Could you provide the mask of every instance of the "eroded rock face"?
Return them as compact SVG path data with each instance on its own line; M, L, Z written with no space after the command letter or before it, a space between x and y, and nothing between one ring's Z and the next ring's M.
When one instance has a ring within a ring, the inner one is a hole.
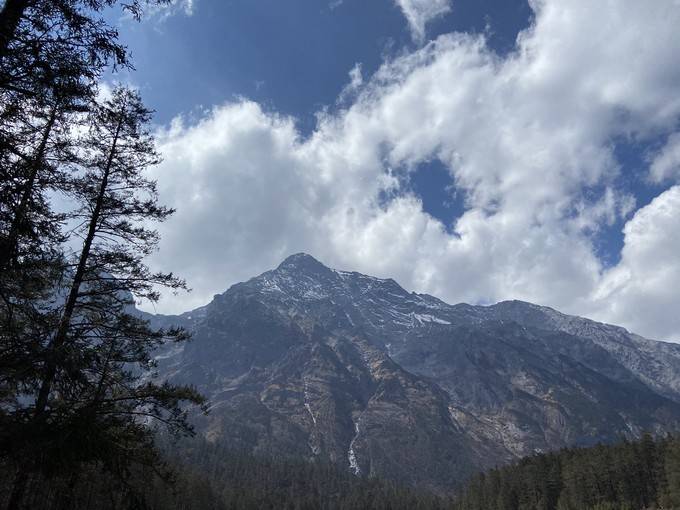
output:
M179 323L193 330L193 340L181 349L171 349L158 355L160 373L179 382L195 384L213 403L209 416L196 418L198 431L207 437L256 452L331 459L360 476L376 475L447 491L475 471L535 452L637 436L643 431L676 431L680 422L680 346L647 340L619 328L561 314L551 309L521 302L505 302L492 306L449 305L431 296L408 293L395 282L328 268L306 254L290 256L276 269L234 286L200 309L176 317L154 316L157 324Z

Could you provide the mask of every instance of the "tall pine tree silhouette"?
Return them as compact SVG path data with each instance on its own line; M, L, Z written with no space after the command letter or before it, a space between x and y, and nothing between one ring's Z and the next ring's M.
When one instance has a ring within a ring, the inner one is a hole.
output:
M14 435L14 445L27 461L21 467L15 483L10 508L18 508L24 492L28 472L37 469L46 474L71 472L75 474L87 464L103 466L112 473L122 475L132 462L152 463L157 461L148 420L160 422L175 432L191 432L182 402L202 403L202 398L190 388L155 382L147 376L153 367L152 351L167 341L182 341L187 335L180 329L154 330L134 310L135 299L158 300L158 287L184 288L184 282L169 274L151 272L142 260L156 248L158 236L147 224L166 219L173 211L158 204L155 182L144 177L145 170L160 161L147 127L151 117L136 91L117 87L110 98L92 107L88 119L87 132L80 141L81 154L71 173L69 193L79 206L71 217L83 242L64 275L63 299L58 307L60 316L56 330L45 345L42 370L38 373L34 405L20 413L22 436Z

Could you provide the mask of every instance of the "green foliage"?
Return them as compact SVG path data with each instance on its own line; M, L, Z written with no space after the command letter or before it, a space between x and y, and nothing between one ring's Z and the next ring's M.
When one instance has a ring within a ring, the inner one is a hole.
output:
M455 504L456 510L634 510L658 508L667 510L680 508L680 439L668 438L655 441L648 434L634 442L623 441L619 444L581 449L566 449L558 452L538 455L524 459L514 465L492 470L472 479L458 497Z

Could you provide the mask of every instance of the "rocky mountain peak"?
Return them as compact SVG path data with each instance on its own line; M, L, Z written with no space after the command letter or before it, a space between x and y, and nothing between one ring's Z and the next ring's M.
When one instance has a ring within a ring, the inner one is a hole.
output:
M638 436L645 430L660 434L680 428L680 346L643 339L621 328L561 313L554 309L520 301L505 301L491 306L451 305L429 295L408 292L395 281L327 267L309 254L299 253L286 258L277 268L235 285L204 308L174 318L154 319L163 326L178 321L193 331L193 342L156 357L163 375L197 387L212 400L211 415L197 422L197 430L211 440L215 439L255 452L271 452L331 460L360 475L375 475L444 490L479 469L549 449Z
M316 273L314 272L326 273L329 269L315 258L307 253L301 252L289 256L280 263L276 270L277 271L295 271Z

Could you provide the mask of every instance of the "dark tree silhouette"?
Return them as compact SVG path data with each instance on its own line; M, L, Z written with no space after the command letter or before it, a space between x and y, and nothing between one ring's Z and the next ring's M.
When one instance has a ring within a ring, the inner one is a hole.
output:
M142 171L159 160L145 126L151 116L134 92L118 89L110 100L97 103L97 84L108 65L132 67L125 47L119 42L117 31L101 17L103 10L119 2L115 0L6 0L0 10L0 453L16 473L8 508L20 508L28 476L70 475L66 487L73 487L84 466L93 465L123 478L132 462L156 465L157 460L148 419L162 423L177 432L190 432L182 402L202 402L193 389L155 383L148 372L153 368L152 351L167 340L180 341L187 337L181 330L154 330L134 312L134 299L158 299L157 286L182 288L184 283L171 275L152 273L142 260L157 244L157 233L145 227L150 221L161 221L173 212L157 204L154 183L143 178ZM129 0L118 4L139 20L144 4L166 4L171 0ZM76 211L54 212L51 201L59 192L77 203ZM76 254L64 249L82 238L81 248ZM69 507L68 489L58 506Z
M117 87L110 98L93 106L88 116L87 131L79 141L80 153L70 172L68 188L71 198L80 206L69 217L83 244L66 266L61 287L54 291L62 298L56 302L59 318L55 331L46 340L42 350L40 370L35 372L35 395L26 395L29 405L15 410L9 417L11 435L4 445L21 461L8 508L19 508L29 472L39 470L46 474L71 472L75 477L84 465L98 465L122 476L132 462L154 463L156 459L151 432L146 419L164 424L174 432L191 433L182 402L202 403L201 397L190 388L155 383L148 375L154 364L150 354L166 341L181 341L187 337L181 329L155 330L134 311L135 299L158 300L158 287L184 288L184 282L171 275L151 272L142 260L157 246L158 234L147 226L149 222L162 221L174 211L158 204L155 183L144 177L144 170L160 161L147 128L151 115L136 92Z
M24 383L21 379L28 360L36 356L29 340L39 337L54 319L42 305L49 298L61 272L61 249L64 239L61 223L65 216L56 213L51 206L50 197L62 192L67 181L65 169L73 160L76 152L72 131L97 95L97 85L107 65L131 67L126 48L119 42L117 31L100 16L103 10L116 4L117 0L7 0L0 10L0 370L0 402L16 397ZM129 0L118 4L139 20L145 4L166 4L169 0Z

